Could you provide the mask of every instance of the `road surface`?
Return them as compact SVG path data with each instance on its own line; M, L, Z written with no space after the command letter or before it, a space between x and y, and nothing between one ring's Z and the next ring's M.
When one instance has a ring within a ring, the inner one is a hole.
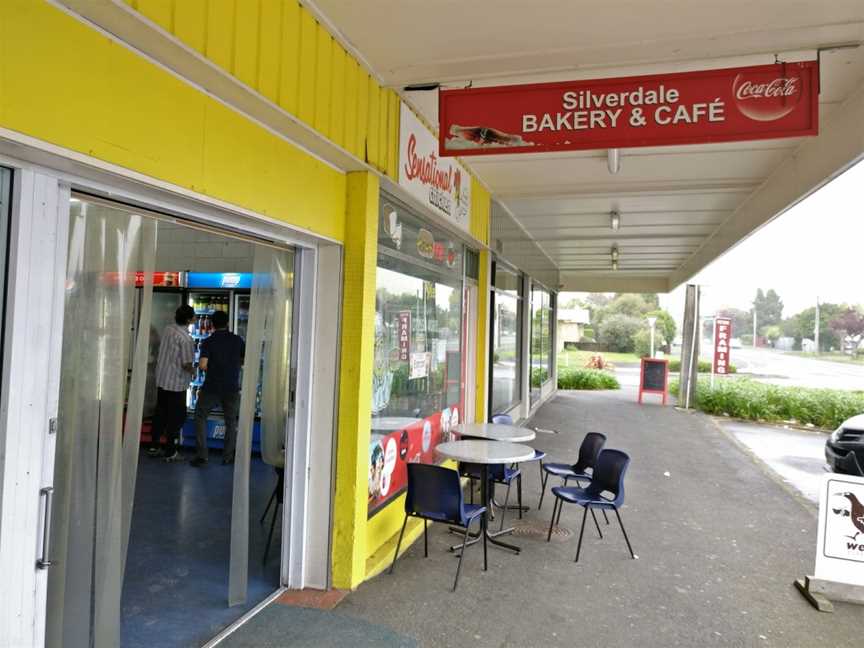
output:
M748 374L761 381L781 385L785 385L852 390L864 390L864 364L853 364L800 356L767 349L742 348L731 350L731 362L737 367L740 374Z

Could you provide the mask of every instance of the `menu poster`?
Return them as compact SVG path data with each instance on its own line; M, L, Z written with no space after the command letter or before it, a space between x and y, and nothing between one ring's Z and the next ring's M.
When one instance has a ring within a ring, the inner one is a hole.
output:
M428 377L431 360L431 353L424 352L410 353L410 370L409 379L413 380Z
M368 513L370 517L407 488L407 463L439 464L442 460L434 449L441 443L452 440L452 429L460 423L460 412L456 404L423 419L403 429L385 434L377 433L373 430L370 446L370 459L368 481Z

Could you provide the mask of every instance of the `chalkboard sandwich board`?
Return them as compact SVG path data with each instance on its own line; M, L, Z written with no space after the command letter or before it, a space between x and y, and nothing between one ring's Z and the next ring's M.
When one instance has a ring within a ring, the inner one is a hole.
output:
M638 401L641 405L642 401L643 393L656 393L662 395L662 404L666 405L668 390L668 360L664 359L646 358L641 358L641 364L640 381Z

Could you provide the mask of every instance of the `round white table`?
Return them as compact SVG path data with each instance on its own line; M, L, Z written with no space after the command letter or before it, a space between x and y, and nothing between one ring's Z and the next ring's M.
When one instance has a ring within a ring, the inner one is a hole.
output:
M469 424L460 424L453 428L453 432L465 437L515 443L522 443L531 441L536 438L536 433L532 430L522 427L504 424L486 423L473 423Z
M508 442L484 440L462 440L439 444L436 449L441 456L459 461L478 464L481 469L481 501L486 505L486 511L482 517L481 524L482 528L480 533L469 544L476 542L483 538L496 545L519 553L522 549L515 545L503 542L497 539L501 532L493 535L488 532L488 516L491 506L491 496L489 489L488 466L495 464L506 464L527 461L534 457L534 449L529 446Z

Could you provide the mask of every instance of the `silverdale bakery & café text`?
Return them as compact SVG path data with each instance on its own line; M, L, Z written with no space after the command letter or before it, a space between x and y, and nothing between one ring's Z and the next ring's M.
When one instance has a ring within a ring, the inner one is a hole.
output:
M562 111L552 113L526 114L522 115L522 129L523 133L589 130L597 128L614 128L625 120L631 127L640 127L652 122L658 125L694 124L701 122L725 122L725 102L719 98L709 102L696 102L688 104L679 104L680 94L677 89L661 85L655 89L647 90L641 86L631 91L603 93L595 93L590 90L562 92Z

